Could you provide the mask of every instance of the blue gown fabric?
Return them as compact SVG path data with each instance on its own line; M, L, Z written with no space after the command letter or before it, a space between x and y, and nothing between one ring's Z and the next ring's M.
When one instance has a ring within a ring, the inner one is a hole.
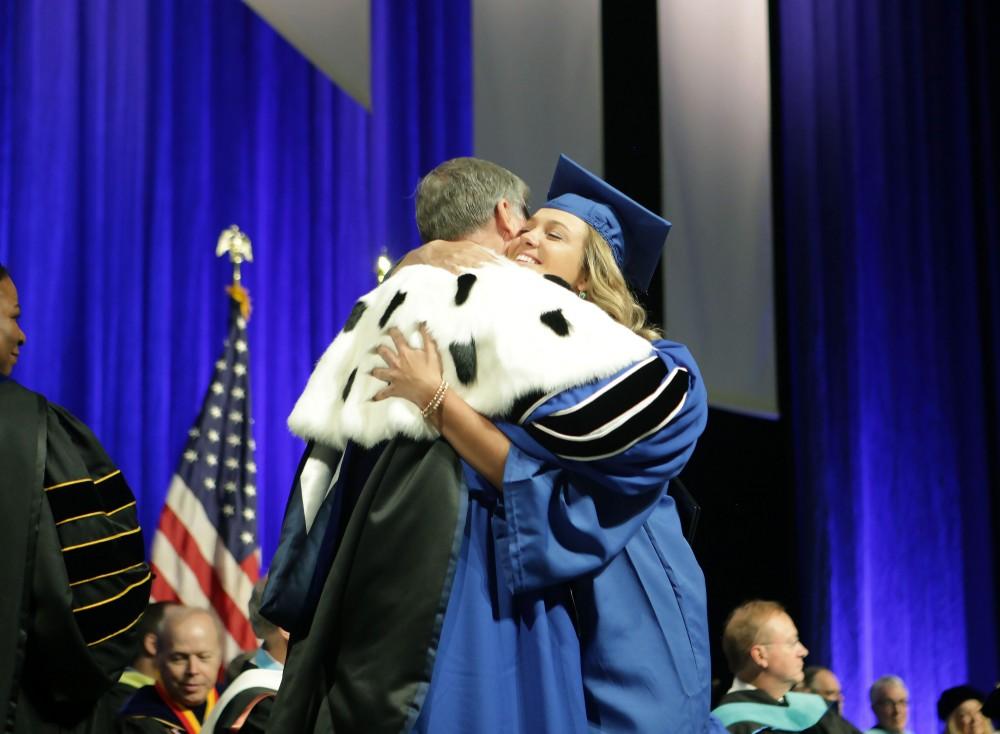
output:
M564 459L545 446L545 435L531 429L539 420L591 399L620 375L557 394L533 410L524 421L497 423L512 443L506 463L502 496L468 466L463 469L470 498L466 526L429 685L414 732L701 732L711 730L709 649L704 578L681 529L674 501L666 492L669 480L683 469L706 422L707 397L696 365L684 346L661 339L652 346L669 373L676 367L686 369L687 389L682 406L666 425L613 455L590 461Z

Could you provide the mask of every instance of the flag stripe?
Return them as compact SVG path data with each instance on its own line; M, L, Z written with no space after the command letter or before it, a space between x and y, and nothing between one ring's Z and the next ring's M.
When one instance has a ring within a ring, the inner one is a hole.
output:
M159 536L165 538L176 554L177 564L184 564L195 579L205 598L209 600L225 626L236 642L243 646L253 647L256 643L256 638L245 613L239 605L235 603L218 572L218 564L213 568L198 549L198 545L206 540L203 534L197 544L189 526L179 519L168 505L161 514ZM216 543L215 561L229 554L224 545ZM182 602L189 603L179 588L178 595ZM245 581L247 577L239 570L239 578Z
M164 513L169 508L175 517L181 520L202 558L210 565L214 566L226 592L233 600L241 600L244 606L249 599L256 576L249 577L225 545L218 546L219 535L198 498L180 477L175 475L168 494Z

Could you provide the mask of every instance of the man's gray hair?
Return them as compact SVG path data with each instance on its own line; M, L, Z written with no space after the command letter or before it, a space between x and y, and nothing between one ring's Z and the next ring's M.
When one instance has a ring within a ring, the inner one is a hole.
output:
M470 157L461 157L446 161L429 172L419 183L416 190L416 216L418 228L424 242L438 239L447 240L461 239L488 223L493 216L496 205L505 198L517 212L527 218L527 203L529 188L523 180L505 168L489 161Z
M908 689L904 681L898 675L883 675L873 682L869 690L870 703L875 704L879 699L885 689L891 686L897 685L903 688L903 690L909 693Z

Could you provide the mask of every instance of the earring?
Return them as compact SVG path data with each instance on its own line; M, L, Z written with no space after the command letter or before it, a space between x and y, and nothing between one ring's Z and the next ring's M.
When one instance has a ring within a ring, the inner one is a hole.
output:
M580 290L579 292L578 290L578 295L581 299L585 300L587 299L587 295L586 291L582 290Z

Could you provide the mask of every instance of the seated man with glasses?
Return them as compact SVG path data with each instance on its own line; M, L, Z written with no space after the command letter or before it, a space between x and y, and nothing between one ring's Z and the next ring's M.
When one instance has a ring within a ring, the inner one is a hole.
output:
M713 713L732 734L751 734L765 728L775 732L807 732L811 734L859 734L858 730L840 716L836 707L815 693L792 693L793 687L804 681L803 661L809 652L799 639L795 624L782 606L774 601L752 600L738 607L729 615L724 627L722 647L735 681Z
M876 726L868 730L865 734L912 734L906 727L909 714L909 692L903 680L895 675L885 675L874 681L869 691L869 696L872 710L877 720Z

